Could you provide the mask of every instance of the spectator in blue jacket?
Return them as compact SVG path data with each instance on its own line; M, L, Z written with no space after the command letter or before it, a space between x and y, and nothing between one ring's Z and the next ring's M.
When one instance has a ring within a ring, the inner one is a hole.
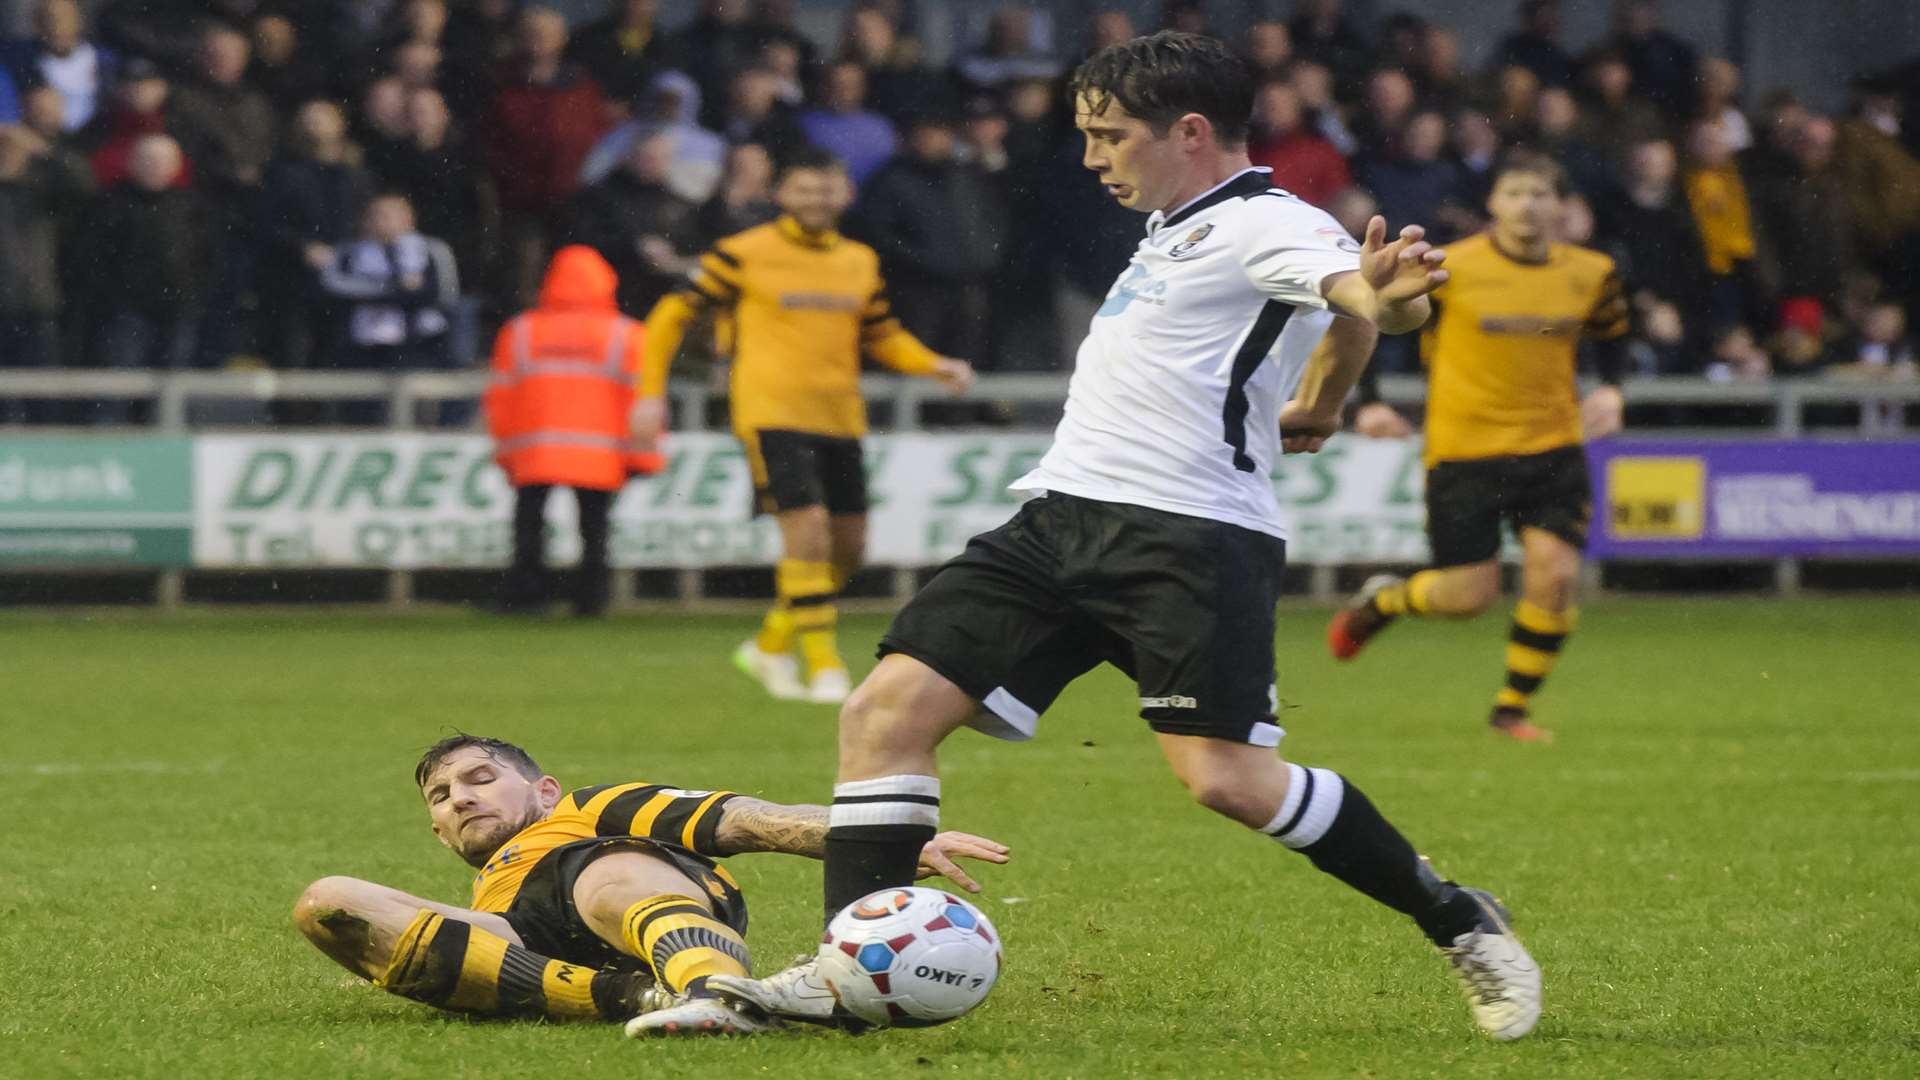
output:
M112 84L114 53L88 39L85 17L76 0L47 0L35 16L35 38L10 44L0 64L12 69L14 80L0 90L0 95L8 95L22 86L49 85L59 92L65 105L64 128L74 132L88 123L101 106L107 90ZM6 101L0 101L0 119L6 116Z
M338 366L369 370L444 369L454 365L448 350L449 333L460 289L453 251L445 241L418 233L412 206L404 194L388 193L377 196L368 204L360 237L337 247L333 261L320 269L321 288L344 306L345 318Z
M862 183L893 155L898 145L898 137L893 124L880 114L866 107L867 79L865 70L855 62L843 61L831 65L822 77L819 95L820 106L803 111L798 118L801 129L810 142L846 162L849 175L856 184Z

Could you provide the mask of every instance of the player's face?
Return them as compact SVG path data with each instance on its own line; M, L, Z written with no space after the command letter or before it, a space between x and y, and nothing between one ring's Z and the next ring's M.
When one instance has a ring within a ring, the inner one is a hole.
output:
M1518 240L1530 242L1548 236L1561 215L1561 201L1553 185L1547 178L1526 173L1515 172L1501 175L1489 197L1488 208L1496 229Z
M481 747L466 747L449 754L428 777L421 790L428 807L434 834L470 864L480 866L509 838L538 819L550 808L549 790L557 794L558 783L548 776L533 781L496 759Z
M792 217L806 230L819 231L835 228L850 199L851 185L849 178L838 169L793 169L782 178L775 193L775 199L782 211Z
M1129 114L1112 98L1102 103L1096 112L1092 96L1083 94L1076 104L1076 126L1086 138L1083 164L1098 175L1110 196L1129 209L1147 212L1165 207L1176 196L1181 186L1186 160L1172 136L1156 136L1148 122Z

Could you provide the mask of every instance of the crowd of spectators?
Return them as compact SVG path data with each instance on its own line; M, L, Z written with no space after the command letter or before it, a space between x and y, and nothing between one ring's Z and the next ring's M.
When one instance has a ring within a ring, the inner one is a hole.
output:
M612 0L603 19L573 26L555 10L509 0L30 0L33 33L0 46L0 365L428 369L472 365L490 326L532 300L546 256L564 242L596 246L621 273L621 307L640 318L712 240L772 218L772 183L781 155L811 143L844 158L859 189L847 230L878 248L902 319L934 348L994 371L1056 371L1140 235L1141 218L1106 201L1084 169L1062 84L1073 63L1048 16L1014 4L995 7L982 36L943 68L927 64L906 0L855 0L834 43L808 39L784 0L704 0L690 25L662 26L656 0ZM1631 292L1637 370L1742 379L1815 371L1867 378L1911 377L1920 282L1920 64L1854 82L1848 112L1825 116L1776 91L1749 110L1740 70L1662 29L1652 0L1618 0L1610 35L1576 55L1561 40L1557 0L1526 0L1484 70L1467 71L1455 32L1405 11L1363 28L1334 0L1297 0L1291 20L1256 22L1235 38L1258 77L1251 156L1285 186L1357 230L1370 214L1427 225L1443 241L1481 228L1491 167L1506 148L1526 144L1559 159L1572 181L1564 237L1614 254ZM1087 29L1092 48L1155 28L1108 10ZM1204 4L1168 0L1164 25L1209 32ZM1402 347L1382 361L1404 369L1418 362Z

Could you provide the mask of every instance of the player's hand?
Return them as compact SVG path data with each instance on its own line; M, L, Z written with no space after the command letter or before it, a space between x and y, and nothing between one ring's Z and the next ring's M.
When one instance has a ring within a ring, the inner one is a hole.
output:
M916 875L916 880L941 875L968 892L979 893L982 887L953 861L957 856L999 864L1009 862L1009 848L993 840L960 832L944 832L935 836L923 849Z
M975 381L975 372L971 364L963 360L943 357L938 362L932 372L932 377L952 394L963 394L971 388Z
M1583 435L1586 440L1597 440L1614 434L1623 429L1624 400L1620 388L1613 386L1601 386L1589 393L1581 403L1581 416Z
M1322 448L1329 437L1339 429L1340 420L1338 414L1329 417L1317 414L1301 402L1296 400L1285 403L1279 415L1279 426L1282 437L1282 449L1284 454L1315 453Z
M1368 438L1397 439L1409 437L1413 430L1411 424L1395 409L1384 402L1375 401L1361 406L1356 411L1354 419L1355 432Z
M635 443L644 450L656 450L667 426L668 410L665 395L650 397L642 397L635 400L630 410L629 421L631 435Z
M1361 251L1361 275L1378 293L1382 305L1399 305L1426 295L1447 281L1450 274L1441 266L1446 253L1425 241L1425 230L1417 225L1406 226L1392 243L1386 241L1387 227L1385 217L1375 215L1368 223Z

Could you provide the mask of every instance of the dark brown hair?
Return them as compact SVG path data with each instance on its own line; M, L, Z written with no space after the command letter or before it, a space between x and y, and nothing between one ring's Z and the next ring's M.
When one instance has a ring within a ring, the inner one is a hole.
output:
M1192 112L1208 119L1222 145L1237 146L1246 142L1252 108L1253 80L1247 64L1220 41L1206 36L1174 31L1163 31L1106 47L1090 56L1074 73L1068 88L1076 103L1083 95L1099 112L1116 102L1126 113L1145 121L1157 136L1164 137L1175 121Z
M460 750L471 747L480 748L489 758L512 769L529 780L537 780L546 774L523 748L502 740L457 732L426 748L414 769L416 787L424 787L430 774L450 755Z
M1501 158L1492 175L1492 180L1495 185L1507 174L1523 174L1538 177L1547 181L1558 196L1564 197L1569 194L1569 186L1565 170L1557 160L1541 152L1524 148L1511 151Z

